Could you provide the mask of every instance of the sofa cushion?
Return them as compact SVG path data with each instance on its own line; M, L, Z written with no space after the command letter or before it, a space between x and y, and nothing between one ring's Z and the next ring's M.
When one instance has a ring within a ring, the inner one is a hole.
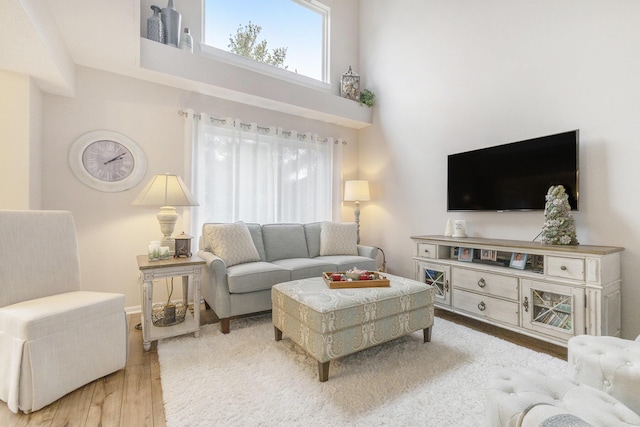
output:
M266 261L266 256L264 247L264 243L262 233L262 225L255 223L247 223L247 227L249 231L255 246L262 261Z
M322 223L320 243L320 255L358 255L357 244L357 223L335 223L326 221Z
M75 291L24 301L0 308L0 328L4 333L24 341L34 340L57 333L61 330L68 329L75 325L85 323L95 319L105 318L115 313L123 313L125 302L125 296L121 294L85 291Z
M242 222L237 222L232 224L207 224L205 228L213 253L223 259L227 267L243 263L261 261L260 256L257 250L248 228L246 224Z
M331 256L320 256L313 259L328 263L334 266L336 271L343 272L351 269L355 267L359 270L375 271L377 268L376 260L365 256L349 255L340 255L338 256L335 255Z
M276 260L292 258L309 258L304 229L303 224L268 224L262 226L262 230L267 262L271 262Z
M270 289L273 284L290 281L291 277L290 271L284 268L271 263L263 262L258 262L244 263L233 266L227 269L229 293L246 293Z
M283 259L274 261L273 264L285 268L291 272L291 280L296 280L313 277L321 277L323 272L331 272L336 271L334 265L328 262L315 259L305 258L290 258L288 259Z
M321 222L316 222L312 223L304 224L304 228L307 245L308 250L310 258L314 258L320 255L320 240L321 236L322 224Z

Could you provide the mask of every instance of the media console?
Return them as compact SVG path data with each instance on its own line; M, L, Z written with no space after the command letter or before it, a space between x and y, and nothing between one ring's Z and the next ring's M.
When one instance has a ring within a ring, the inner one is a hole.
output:
M414 260L416 280L432 285L436 291L436 307L454 312L565 347L572 336L584 334L620 336L621 324L621 296L620 255L624 248L619 247L580 245L573 246L547 245L534 242L480 238L456 238L440 236L411 236L415 244Z

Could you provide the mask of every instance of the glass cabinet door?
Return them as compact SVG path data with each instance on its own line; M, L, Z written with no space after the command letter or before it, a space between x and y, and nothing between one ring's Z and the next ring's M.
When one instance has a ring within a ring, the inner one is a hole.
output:
M532 289L533 309L533 321L552 326L569 332L572 331L572 305L573 301L572 296Z
M584 328L584 290L562 285L551 284L529 280L522 280L522 299L523 327L554 336L567 339L572 336L585 333Z
M450 267L426 262L417 262L417 280L430 285L434 287L435 291L435 303L437 304L450 306L451 302L451 296L449 280L450 274Z

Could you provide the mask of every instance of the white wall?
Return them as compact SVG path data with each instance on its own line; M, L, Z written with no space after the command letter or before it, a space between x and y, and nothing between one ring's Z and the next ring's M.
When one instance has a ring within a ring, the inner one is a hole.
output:
M42 94L29 76L8 71L0 70L0 138L0 183L0 209L39 209L41 196L40 151L41 139L42 99Z
M361 72L377 96L373 126L360 132L360 178L372 181L372 201L362 205L362 241L379 244L386 252L390 272L413 277L411 234L442 234L448 217L466 219L468 234L474 236L530 240L538 234L543 224L543 212L483 213L446 213L446 160L448 154L579 128L581 133L580 158L580 211L575 213L579 242L586 244L625 246L622 257L623 293L622 320L624 338L640 335L640 262L640 223L636 217L640 208L638 159L640 150L640 2L632 0L538 0L485 0L481 2L457 0L404 0L396 2L369 0L360 2ZM492 171L478 168L478 176Z
M177 113L181 109L191 108L222 117L228 116L240 118L244 121L314 132L319 135L345 138L348 142L345 151L345 173L353 173L357 152L357 130L296 117L121 76L86 68L77 68L76 96L72 98L46 94L43 105L43 144L42 163L43 185L43 209L65 209L73 212L77 227L84 289L125 293L128 308L140 305L140 293L136 255L145 253L149 241L162 237L156 217L157 209L131 206L133 199L154 174L170 172L184 176L184 119ZM107 193L94 190L80 182L71 171L68 161L68 152L74 141L84 133L98 129L112 130L128 136L138 143L146 154L148 164L146 177L136 188L118 193ZM182 212L176 227L176 234L183 230Z

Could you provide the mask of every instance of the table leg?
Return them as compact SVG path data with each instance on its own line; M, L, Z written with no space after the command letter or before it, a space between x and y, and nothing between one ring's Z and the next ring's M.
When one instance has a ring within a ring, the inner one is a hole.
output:
M319 378L320 382L324 382L328 381L328 378L330 361L326 361L328 362L318 362L318 366Z
M185 307L188 307L188 303L189 299L188 294L188 281L189 277L188 275L186 276L182 276L182 294L184 299L184 303Z
M199 329L200 324L200 313L201 291L201 268L196 268L193 274L193 279L192 283L193 291L193 313L195 322ZM194 332L194 337L199 337L200 332L198 328L198 330Z
M423 330L424 337L424 341L422 342L429 342L431 341L431 337L432 327L428 327Z
M150 338L152 325L152 317L151 312L152 308L153 274L145 273L143 278L142 295L142 317L141 321L143 340L143 346L145 351L149 351L151 344Z

